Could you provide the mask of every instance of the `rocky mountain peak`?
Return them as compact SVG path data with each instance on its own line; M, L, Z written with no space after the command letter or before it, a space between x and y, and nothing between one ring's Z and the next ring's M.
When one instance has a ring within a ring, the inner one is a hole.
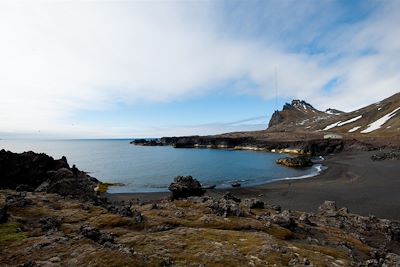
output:
M325 112L325 113L332 114L342 114L345 112L336 109L330 108L328 108Z
M307 132L318 133L331 132L350 135L359 134L384 134L390 136L398 136L400 129L400 93L396 94L381 101L351 112L344 112L336 109L330 108L325 111L321 111L316 109L310 104L302 100L295 99L290 103L286 103L281 111L275 111L269 123L268 132Z
M297 110L301 111L306 112L309 110L313 110L316 111L316 109L310 104L303 100L302 100L294 99L296 100L292 100L291 104L287 103L284 105L283 110Z
M292 100L292 101L291 105L296 108L309 109L314 109L314 107L310 104L303 100Z

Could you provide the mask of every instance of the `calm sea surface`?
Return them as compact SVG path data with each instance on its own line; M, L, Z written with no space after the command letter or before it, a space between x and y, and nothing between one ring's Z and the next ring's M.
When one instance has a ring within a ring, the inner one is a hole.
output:
M263 152L202 149L175 149L171 147L142 147L129 144L131 140L113 139L110 140L0 140L0 148L16 152L32 151L37 152L43 152L56 158L66 156L70 165L76 164L79 169L89 172L93 176L104 182L118 182L126 185L122 187L114 187L110 188L110 193L129 192L145 192L166 191L169 184L176 175L191 175L204 184L216 184L217 188L230 187L231 181L241 181L242 186L250 186L269 182L280 179L309 177L317 174L321 167L319 164L313 167L299 170L282 167L275 164L275 160L283 155Z

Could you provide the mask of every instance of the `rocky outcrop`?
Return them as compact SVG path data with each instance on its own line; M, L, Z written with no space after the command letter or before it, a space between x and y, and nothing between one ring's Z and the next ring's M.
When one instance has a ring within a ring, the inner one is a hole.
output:
M281 158L276 161L276 163L287 167L300 168L309 167L313 165L313 163L309 157L304 157L300 156L302 157L289 157Z
M325 110L326 113L331 114L336 114L338 115L343 113L345 112L336 109L330 108L329 108Z
M235 197L229 193L228 193L218 199L215 199L211 198L207 201L205 203L206 206L211 209L213 213L219 216L226 217L232 216L241 217L245 215L245 211L244 210L241 206L240 204L241 200Z
M285 118L282 115L277 109L272 115L268 125L268 128L272 127L281 123L284 122Z
M31 191L52 193L56 193L64 196L68 196L85 200L97 200L98 196L94 190L100 182L97 179L90 176L74 167L70 169L66 157L56 160L45 154L39 154L32 152L25 152L20 154L2 150L0 152L0 188L16 189L18 191Z
M391 152L381 152L373 155L371 158L374 161L391 160L400 160L400 152L397 152L393 151Z
M115 238L111 234L102 232L98 229L85 225L80 228L80 234L85 237L92 240L97 243L101 244L105 244L106 242L110 243L114 243Z
M172 199L176 199L185 198L192 196L200 196L204 195L205 191L202 187L199 181L198 181L191 176L177 176L168 188L172 193Z
M263 209L265 207L265 203L259 199L255 198L251 198L249 199L245 199L244 201L244 205L248 207L250 209Z
M202 148L223 149L246 150L273 151L278 151L286 149L290 149L294 151L298 151L302 154L313 155L323 155L340 152L344 149L346 141L342 140L327 140L323 139L301 140L293 140L289 141L283 140L261 139L250 137L232 137L210 136L185 136L183 137L165 137L161 138L161 142L165 145L170 145L176 148Z
M14 189L19 185L24 185L32 190L32 191L44 181L49 178L49 171L53 171L62 168L70 168L65 157L56 161L51 157L43 153L39 154L32 152L26 152L18 154L3 150L0 150L0 188L7 188Z
M400 266L400 223L371 216L360 216L337 206L335 202L329 201L322 204L315 213L286 210L255 199L240 199L231 194L213 197L205 196L174 200L163 200L146 204L133 203L115 203L111 205L129 208L132 212L137 211L145 220L140 224L123 209L112 209L89 202L83 203L79 200L54 194L31 192L15 192L15 190L0 190L0 199L7 199L9 220L0 225L0 258L3 266L111 266L164 266L169 264L181 266L212 266L216 263L227 266Z

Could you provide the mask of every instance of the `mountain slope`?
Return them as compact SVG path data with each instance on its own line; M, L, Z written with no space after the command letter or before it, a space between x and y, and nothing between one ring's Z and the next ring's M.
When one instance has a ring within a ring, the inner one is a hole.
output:
M400 92L390 97L379 102L351 112L343 112L333 109L329 109L326 111L319 111L305 101L293 100L291 104L285 104L282 111L276 111L272 116L268 126L267 132L324 132L354 135L400 135Z

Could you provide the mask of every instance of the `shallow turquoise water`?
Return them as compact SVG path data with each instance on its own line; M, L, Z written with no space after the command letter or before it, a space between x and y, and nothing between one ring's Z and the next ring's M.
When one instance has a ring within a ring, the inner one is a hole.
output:
M243 187L270 182L279 179L313 176L317 173L319 166L299 170L282 167L275 164L276 159L283 156L277 154L262 152L203 149L175 149L171 147L142 147L129 144L131 140L113 139L110 140L0 140L0 148L17 152L30 151L43 152L57 158L66 156L70 165L76 164L79 169L89 172L93 176L104 182L116 182L125 183L125 187L114 187L110 189L110 193L123 192L144 192L165 191L175 176L182 175L191 175L204 184L215 184L219 187L230 187L230 181L241 181Z

